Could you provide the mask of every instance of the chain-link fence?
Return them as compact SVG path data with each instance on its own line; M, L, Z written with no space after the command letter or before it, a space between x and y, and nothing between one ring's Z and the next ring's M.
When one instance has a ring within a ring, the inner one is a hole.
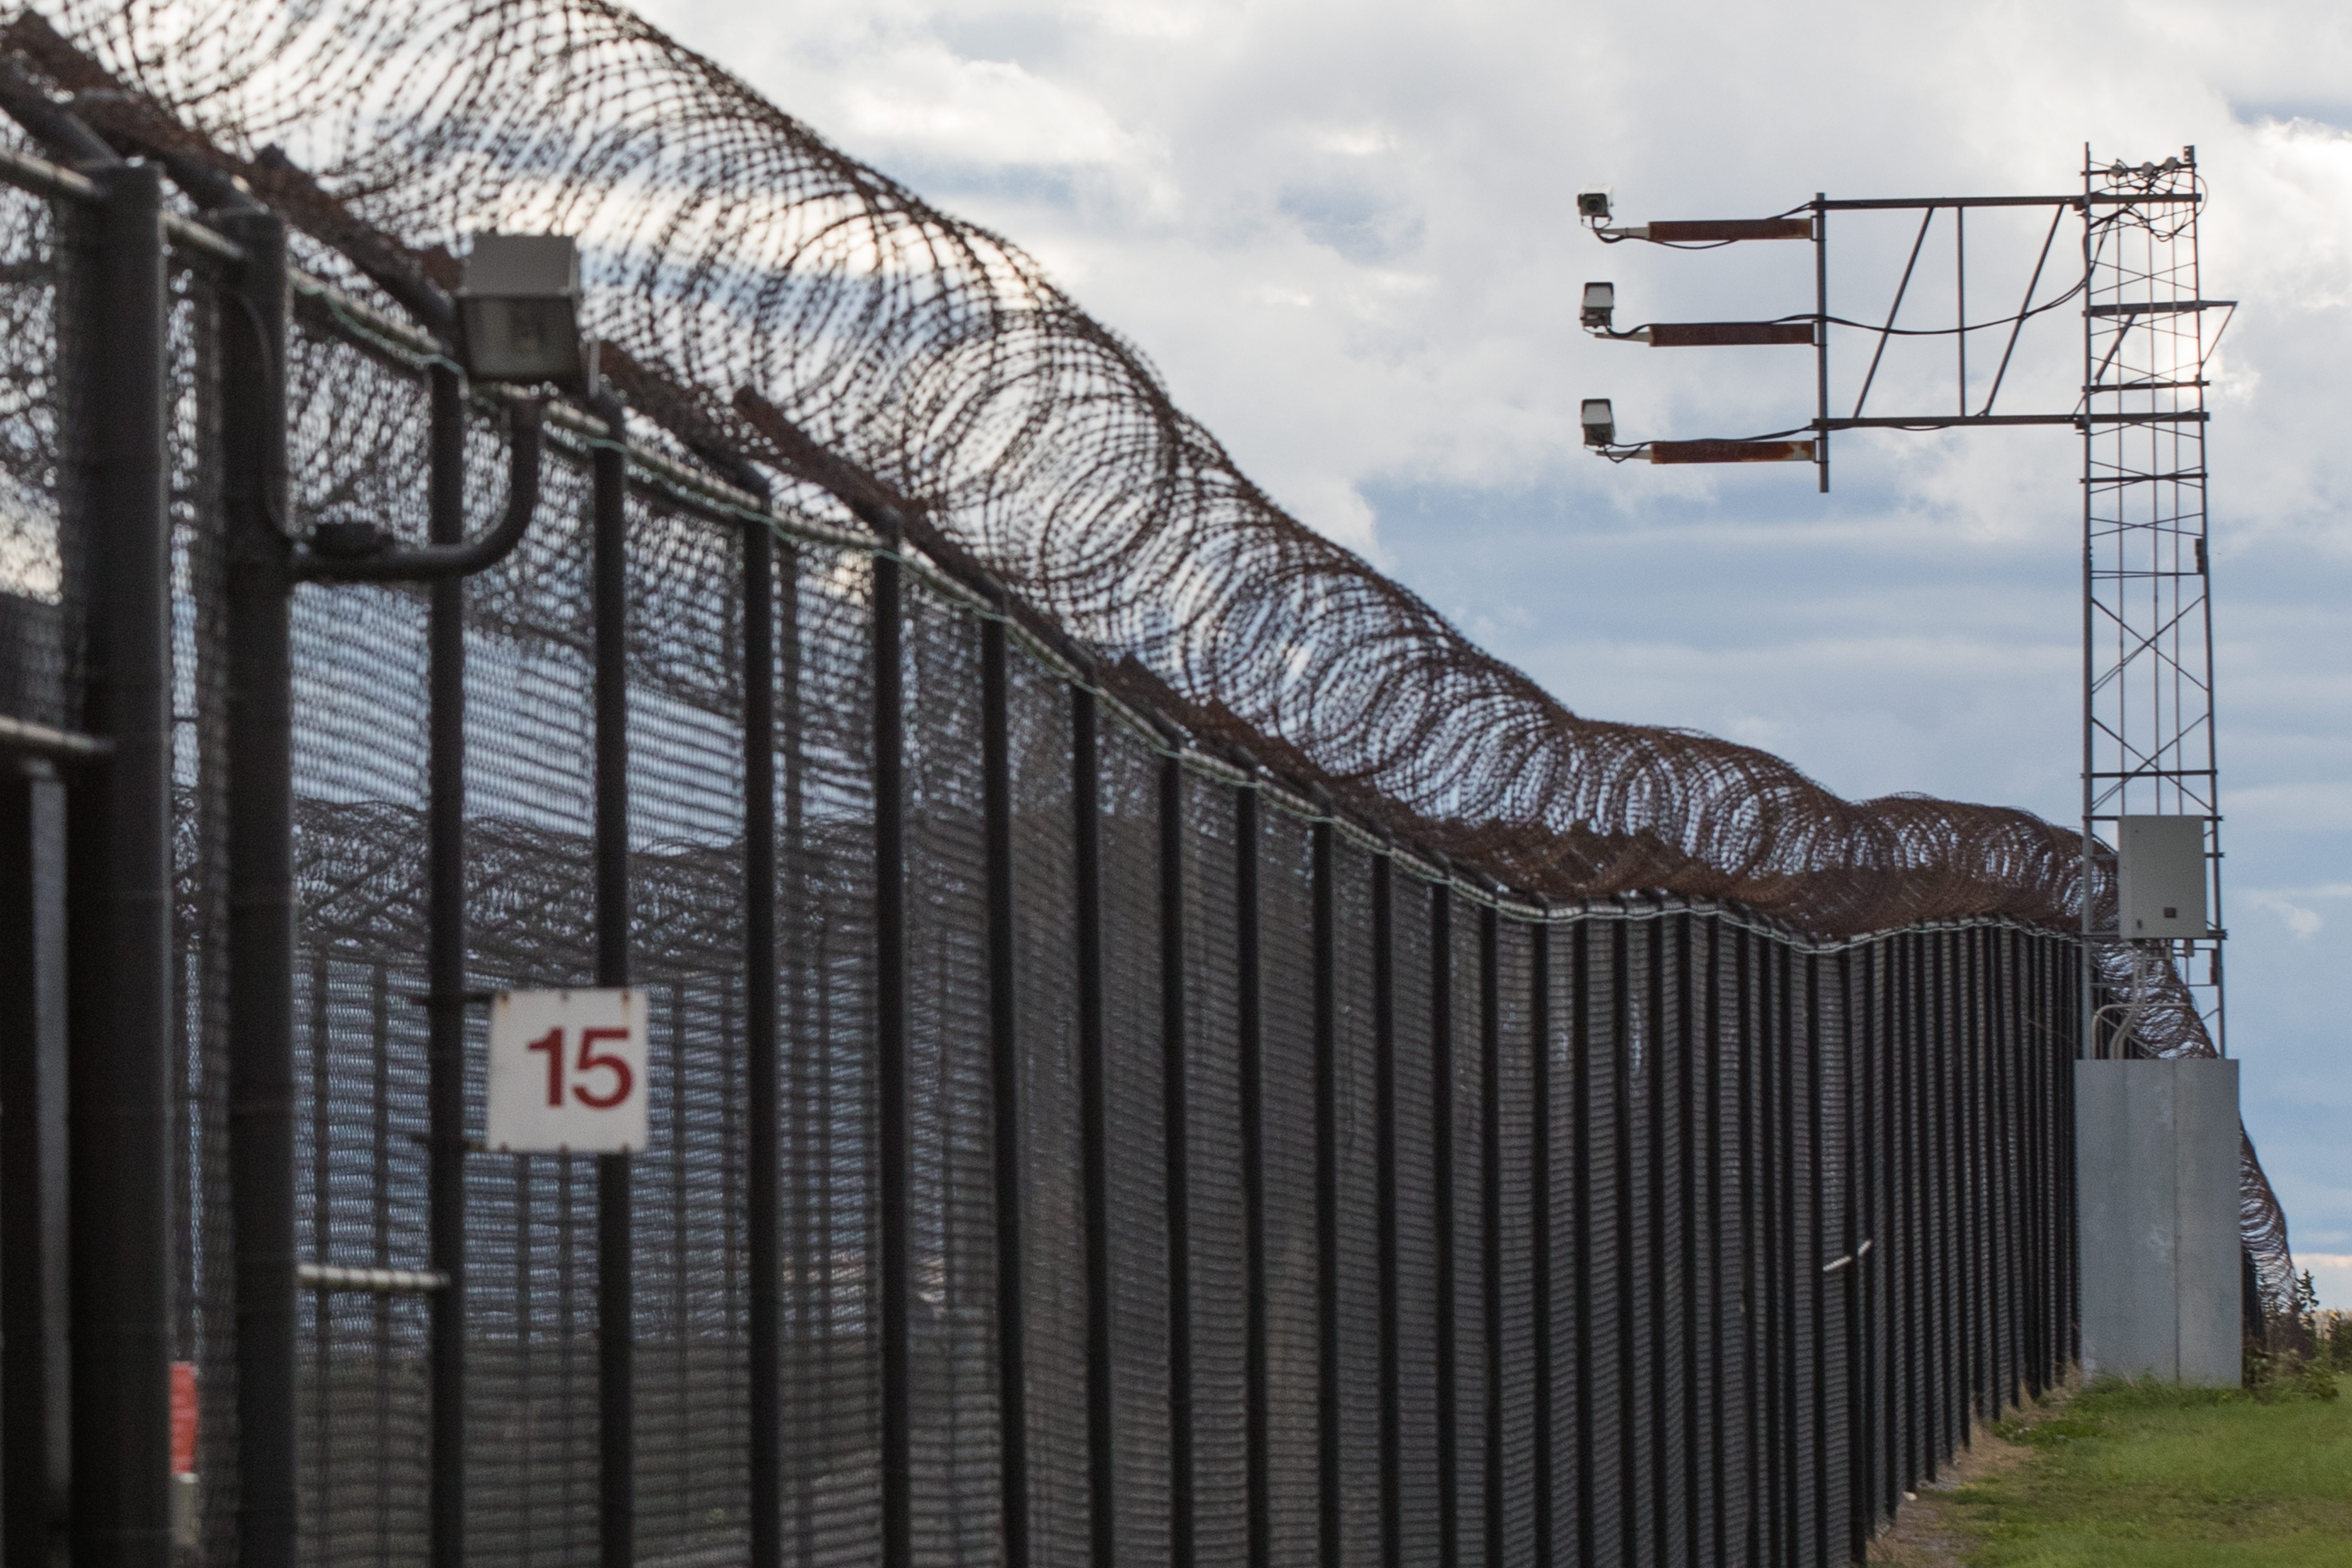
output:
M288 942L270 952L268 885L237 852L255 767L254 542L290 548L321 524L373 522L401 549L488 528L508 498L530 409L458 385L436 342L298 270L280 351L253 290L259 250L172 217L150 388L121 374L119 186L9 153L0 205L2 704L30 773L7 809L90 814L136 753L121 717L121 519L93 503L131 443L107 410L152 408L168 608L169 953L155 1126L173 1152L154 1236L172 1261L157 1354L186 1367L184 1554L205 1564L338 1563L1550 1564L1839 1562L1986 1416L2063 1376L2075 1346L2071 1085L2087 969L2071 935L1998 911L2050 902L2040 870L1966 918L1840 936L1679 890L1574 897L1496 880L1532 853L1527 826L1446 815L1443 789L1374 812L1280 728L1173 691L1111 644L1079 640L845 464L853 524L638 412L552 411L531 524L519 549L463 584L287 584ZM651 1146L623 1160L483 1151L482 990L609 981L615 951L652 1004ZM6 1395L10 1562L38 1556L69 1468L24 1475L22 1434L67 1309L11 1298ZM89 951L32 1032L136 969L140 949L27 871L28 931ZM1891 872L1755 862L1787 910L1882 908ZM10 1098L6 1286L65 1181L26 1147ZM105 1438L161 1413L131 1378L76 1440L75 1529L114 1516L84 1500ZM289 457L277 476L236 411L258 385L284 401ZM347 253L298 231L296 261L348 279ZM103 1293L75 1292L76 1376L104 1373L80 1331ZM1448 859L1422 841L1517 846L1496 863ZM282 975L279 1020L252 1002L252 974ZM1160 619L1198 606L1170 567ZM70 863L121 871L80 829ZM64 1070L34 1052L5 1088ZM453 931L463 988L435 965Z

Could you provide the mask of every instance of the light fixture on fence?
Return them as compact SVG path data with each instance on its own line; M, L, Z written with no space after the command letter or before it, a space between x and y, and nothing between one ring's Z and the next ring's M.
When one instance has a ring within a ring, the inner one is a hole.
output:
M1603 281L1588 281L1583 286L1580 311L1580 324L1585 328L1607 331L1612 328L1614 302L1614 283Z
M457 293L467 373L476 381L555 384L575 390L584 385L578 313L581 293L578 247L574 239L564 236L487 233L476 237Z
M1614 444L1615 432L1612 403L1606 399L1584 399L1580 405L1580 418L1585 444L1591 447L1606 447Z

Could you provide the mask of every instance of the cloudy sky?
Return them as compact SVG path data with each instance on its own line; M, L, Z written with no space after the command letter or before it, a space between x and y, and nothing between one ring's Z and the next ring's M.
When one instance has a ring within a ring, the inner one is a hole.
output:
M1580 283L1611 278L1631 321L1760 317L1811 309L1810 247L1751 245L1700 254L1600 246L1576 226L1570 198L1587 181L1612 184L1626 218L1766 216L1811 197L2062 192L2078 186L2081 152L2157 161L2193 143L2213 190L2203 229L2206 295L2243 300L2218 362L2210 453L2233 1052L2245 1060L2245 1112L2326 1302L2352 1309L2352 1082L2339 991L2352 972L2352 528L2343 367L2352 363L2352 9L2324 4L1590 5L1478 0L1441 6L1380 0L655 0L646 12L843 147L1030 249L1096 314L1131 338L1264 487L1311 524L1366 552L1582 713L1705 729L1775 750L1850 797L1906 789L2022 805L2063 821L2078 809L2079 451L2065 432L1844 437L1830 497L1801 468L1664 470L1597 462L1576 446L1576 400L1609 395L1629 437L1754 434L1811 417L1811 358L1800 350L1662 351L1586 341L1574 323ZM1902 220L1841 219L1833 247L1832 310L1882 313L1912 237ZM2061 310L2021 342L2001 408L2072 407L2080 320ZM1982 218L1969 229L1971 300L2020 294L2047 220ZM1954 396L1948 341L1889 359L1872 411L1945 408ZM1948 228L1914 284L1923 310L1949 311Z

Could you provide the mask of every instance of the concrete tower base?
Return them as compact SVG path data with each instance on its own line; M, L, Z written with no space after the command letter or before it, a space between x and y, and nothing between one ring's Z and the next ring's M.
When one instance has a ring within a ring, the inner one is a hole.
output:
M2201 1386L2237 1386L2242 1379L2242 1244L2239 1233L2239 1073L2235 1060L2086 1060L2075 1064L2083 1364L2086 1376L2152 1377Z

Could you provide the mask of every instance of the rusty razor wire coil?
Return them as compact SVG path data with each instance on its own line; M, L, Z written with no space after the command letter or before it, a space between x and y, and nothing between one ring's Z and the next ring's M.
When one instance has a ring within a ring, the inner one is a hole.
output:
M762 405L878 479L1021 597L1118 667L1131 660L1193 731L1242 745L1405 838L1553 900L1652 889L1737 901L1815 933L1848 933L1977 914L2077 928L2084 897L2079 836L2022 811L1907 796L1847 803L1771 754L1691 731L1587 720L1468 640L1419 597L1292 518L1239 472L1213 436L1179 410L1139 352L1080 310L1013 244L944 213L826 143L730 75L618 7L588 0L279 5L255 0L140 0L66 6L62 33L111 87L27 50L109 132L171 138L179 153L237 175L315 237L351 253L354 225L445 287L469 234L493 228L579 234L589 265L588 329L617 349L615 379L661 423L806 481L807 465L743 409ZM822 510L834 503L804 482L785 499ZM344 255L305 257L363 287Z

